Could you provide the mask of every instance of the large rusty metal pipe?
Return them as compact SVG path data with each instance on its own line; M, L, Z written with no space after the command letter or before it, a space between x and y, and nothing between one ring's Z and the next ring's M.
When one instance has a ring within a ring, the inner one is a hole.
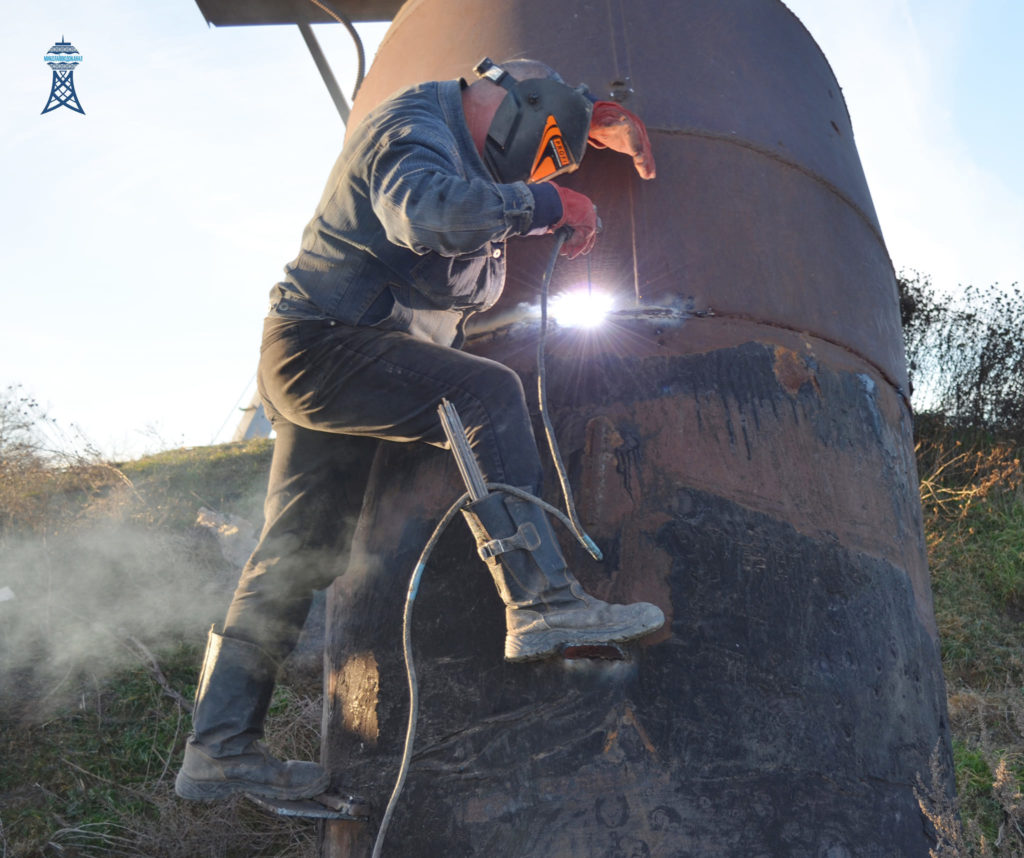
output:
M576 0L555 8L543 0L409 0L395 20L353 106L353 121L401 85L466 74L481 57L537 57L645 117L657 159L658 179L641 183L627 157L592 151L568 182L595 199L606 228L590 260L561 261L551 289L557 294L587 280L617 296L612 320L594 332L560 328L549 334L548 381L555 426L584 521L606 556L595 563L566 536L562 545L587 589L606 600L654 600L671 620L665 630L631 649L628 660L507 665L502 661L503 609L460 521L448 530L425 574L413 627L422 696L416 755L384 855L523 856L927 856L935 840L914 796L919 777L939 794L953 792L944 691L926 563L895 281L853 140L850 120L832 71L802 24L778 0ZM383 445L375 463L352 568L331 592L324 760L341 781L365 786L384 806L400 759L406 712L400 626L404 585L433 523L462 489L448 453ZM533 239L509 243L509 283L499 308L478 326L468 348L511 365L535 389L537 322L519 311L535 301L550 243ZM339 858L368 855L370 833L331 823L324 831L323 855ZM557 483L549 473L547 500L557 503ZM946 779L929 778L934 754Z

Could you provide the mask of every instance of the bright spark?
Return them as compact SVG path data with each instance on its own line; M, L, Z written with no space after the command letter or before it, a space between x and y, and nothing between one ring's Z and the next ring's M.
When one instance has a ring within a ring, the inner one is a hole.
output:
M613 305L613 297L603 292L593 291L584 288L554 296L549 304L549 311L553 319L562 327L595 328L602 324Z

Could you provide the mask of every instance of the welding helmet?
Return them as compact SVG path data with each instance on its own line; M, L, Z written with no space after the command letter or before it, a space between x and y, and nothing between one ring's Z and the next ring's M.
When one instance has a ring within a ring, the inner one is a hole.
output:
M486 78L506 89L507 93L494 116L487 133L483 155L484 161L495 178L504 184L518 181L541 182L577 168L583 156L587 142L593 103L587 95L585 87L573 88L556 77L517 80L486 57L474 69L478 77Z

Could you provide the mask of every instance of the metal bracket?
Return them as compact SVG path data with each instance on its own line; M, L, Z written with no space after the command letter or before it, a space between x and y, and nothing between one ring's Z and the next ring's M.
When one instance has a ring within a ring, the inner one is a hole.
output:
M309 24L299 22L298 27L301 33L342 120L343 124L347 125L350 114L350 108L339 86L331 68Z
M361 799L352 796L327 793L305 800L292 800L274 799L246 793L246 797L256 805L277 815L300 818L363 821L369 816L371 809L368 803Z

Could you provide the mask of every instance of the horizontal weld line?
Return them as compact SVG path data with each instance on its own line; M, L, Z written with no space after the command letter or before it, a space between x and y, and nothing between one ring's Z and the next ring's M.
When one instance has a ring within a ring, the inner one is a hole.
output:
M744 321L758 325L777 329L803 336L809 336L836 347L852 355L874 369L885 382L897 393L907 409L912 414L912 409L908 395L880 365L862 353L846 344L821 334L805 329L792 327L781 323L736 313L722 313L712 308L712 314L696 319L697 321L717 318Z
M880 229L866 213L853 199L831 182L798 162L785 158L777 152L766 147L757 145L748 140L714 132L672 128L648 128L648 132L655 132L680 137L692 137L730 144L748 150L768 159L777 162L798 172L824 187L855 211L883 247L888 259L888 252Z

